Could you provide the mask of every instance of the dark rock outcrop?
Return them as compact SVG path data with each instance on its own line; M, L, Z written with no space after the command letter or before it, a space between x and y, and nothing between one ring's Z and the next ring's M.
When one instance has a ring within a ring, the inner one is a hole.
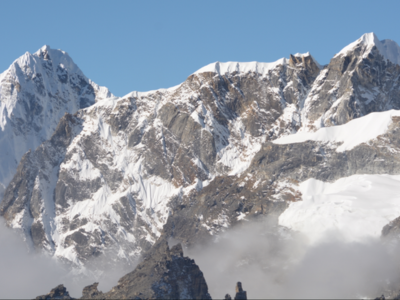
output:
M236 286L236 294L234 299L237 300L247 300L247 292L243 290L242 285L241 281L240 283L239 281Z
M243 290L241 282L237 282L235 290L235 294L236 292L234 299L237 300L247 300L247 292ZM226 294L224 298L226 300L232 300L232 296L231 298L230 294Z
M82 292L82 296L81 299L103 299L104 295L101 291L97 290L99 289L97 288L99 283L96 282L91 285L85 287Z
M67 290L64 286L65 285L60 284L55 288L51 290L48 294L36 297L35 299L38 300L42 300L61 299L75 299L71 297L70 296Z
M170 248L167 241L161 240L155 244L152 248L146 255L142 263L139 264L133 272L127 274L120 279L117 285L108 292L104 293L98 290L98 284L97 282L84 288L80 299L176 299L211 299L207 284L201 271L192 259L183 256L183 250L180 243ZM40 300L55 299L72 299L63 285L59 285L48 294L35 298Z
M383 227L381 235L383 239L400 239L400 217L397 218L393 220Z

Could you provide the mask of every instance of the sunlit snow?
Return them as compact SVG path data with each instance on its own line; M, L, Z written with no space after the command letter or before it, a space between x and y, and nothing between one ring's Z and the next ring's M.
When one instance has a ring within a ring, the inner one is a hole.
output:
M311 179L301 182L299 189L302 194L302 201L292 202L289 207L279 218L279 224L300 232L304 233L312 243L321 241L330 233L338 233L349 241L360 241L366 238L379 237L384 226L400 215L400 175L354 175L349 177L342 178L332 183Z
M371 113L363 117L352 120L345 124L337 126L321 128L315 132L301 132L291 135L285 136L273 141L276 144L284 144L301 143L307 141L317 141L327 143L343 143L335 150L338 152L342 152L353 149L353 148L362 143L368 142L370 140L374 139L387 131L388 127L392 122L392 117L396 116L400 116L400 111L396 110L392 110L388 111Z
M386 40L379 41L378 37L373 33L366 33L356 41L350 44L341 50L336 56L346 54L350 51L352 51L355 47L361 43L367 46L368 50L375 46L377 47L381 55L382 55L387 59L393 63L400 65L400 48L397 43L391 40L386 39Z

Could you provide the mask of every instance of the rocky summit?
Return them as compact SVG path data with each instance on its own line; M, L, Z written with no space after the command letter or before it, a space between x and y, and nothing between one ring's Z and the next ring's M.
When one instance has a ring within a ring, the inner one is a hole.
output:
M34 54L27 53L12 64L0 77L0 213L9 227L19 231L31 249L42 251L79 269L83 269L97 257L106 257L108 266L120 263L133 266L137 260L147 257L134 271L123 277L115 288L103 295L94 285L84 290L84 297L117 297L160 298L209 297L205 280L194 262L182 256L179 247L169 249L165 241L172 237L188 249L209 240L217 241L222 234L239 224L268 216L278 225L302 232L313 241L330 229L340 230L352 240L383 235L393 240L397 238L400 209L397 194L389 191L399 183L400 165L400 48L394 41L378 39L374 33L368 33L338 52L327 65L321 66L310 53L290 55L272 63L217 62L201 68L176 87L147 92L132 92L123 97L116 97L84 76L66 52L45 46ZM337 201L333 191L348 193L345 200ZM349 224L357 224L350 231Z

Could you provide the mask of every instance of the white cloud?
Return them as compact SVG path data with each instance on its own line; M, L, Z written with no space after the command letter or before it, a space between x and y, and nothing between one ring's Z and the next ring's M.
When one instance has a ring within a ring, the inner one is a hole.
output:
M311 246L303 235L291 233L281 227L279 236L269 221L265 221L253 223L247 222L242 226L227 232L217 242L191 250L186 253L195 260L204 274L208 285L210 293L213 298L223 298L227 292L234 297L234 288L237 281L241 281L250 299L283 298L351 298L368 296L373 298L382 294L383 288L387 288L389 283L399 283L399 256L398 251L389 252L379 239L369 239L362 242L347 242L340 233L334 232L327 233L325 241Z

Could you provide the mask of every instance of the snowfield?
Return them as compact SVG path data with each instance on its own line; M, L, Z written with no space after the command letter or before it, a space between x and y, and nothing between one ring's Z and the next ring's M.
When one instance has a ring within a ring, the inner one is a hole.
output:
M353 175L330 183L312 179L307 180L301 183L299 189L302 194L302 201L292 202L288 208L279 218L279 224L305 234L311 243L317 243L322 241L331 234L338 234L348 241L361 241L367 238L379 238L382 228L391 221L400 215L400 175Z
M338 152L342 152L350 150L362 143L365 143L385 133L392 122L392 117L400 116L400 111L396 110L392 110L388 111L371 113L363 117L351 120L351 121L345 124L331 127L321 128L315 132L301 132L291 135L282 137L273 141L276 144L284 144L301 143L307 141L317 141L325 143L343 143L335 150Z

